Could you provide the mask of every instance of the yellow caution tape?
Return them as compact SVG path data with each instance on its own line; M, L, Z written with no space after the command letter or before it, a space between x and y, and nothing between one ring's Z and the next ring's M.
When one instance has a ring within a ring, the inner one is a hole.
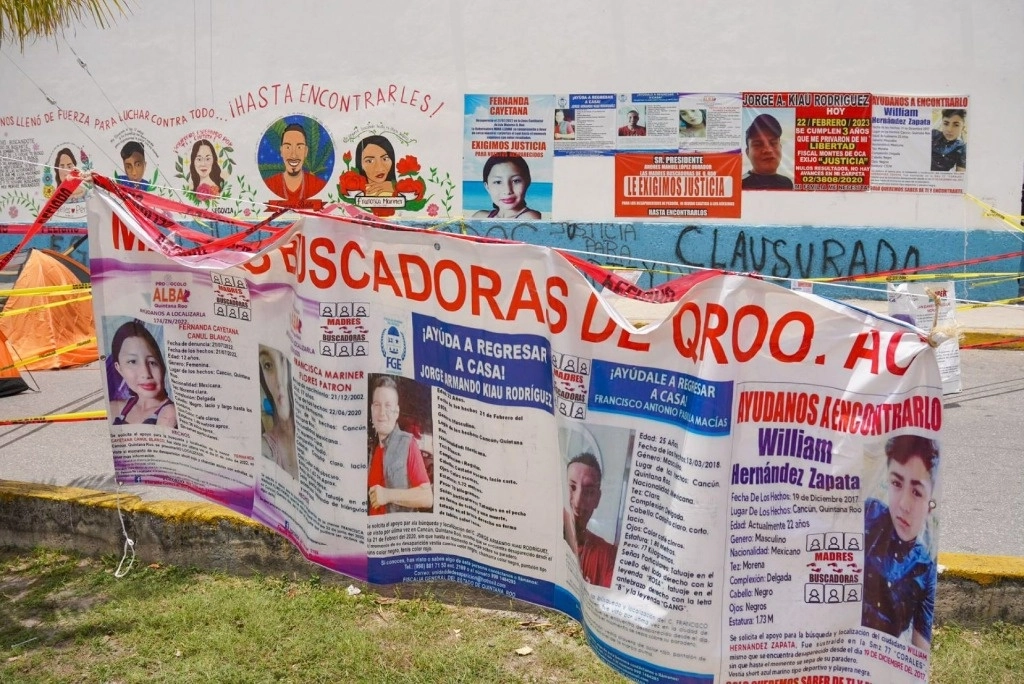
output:
M951 273L934 272L936 273L910 274L895 274L887 276L865 276L857 277L857 283L878 283L889 282L893 283L919 281L966 280L972 279L997 277L1007 279L1015 279L1020 277L1020 273L1012 272L985 272L967 273L963 272ZM827 282L828 278L810 278L806 279L817 282Z
M71 422L107 419L107 412L104 410L97 410L84 412L61 414L50 414L50 415L8 419L0 419L0 426L20 424L28 424L58 422Z
M0 312L0 318L17 315L39 310L57 307L73 303L88 301L92 299L92 295L90 294L85 296L67 300L55 302L17 309Z
M983 216L988 217L995 217L1007 225L1017 230L1024 231L1024 226L1022 226L1022 220L1024 220L1024 216L1000 211L996 209L991 205L968 193L965 193L965 197L976 203L980 207L984 210Z
M5 290L0 290L0 297L24 296L37 295L50 295L73 292L83 290L91 290L92 286L91 283L77 283L70 285L46 286L31 288L25 288Z
M958 305L957 309L960 310L964 309L981 308L992 306L1015 305L1024 303L1024 297L1016 297L1012 298L981 303L977 303Z
M442 229L448 226L452 226L459 225L461 234L466 234L468 227L463 217L459 216L460 217L454 217L426 228L427 231L436 231L441 232Z
M37 361L57 355L63 354L88 345L96 342L96 337L91 337L58 349L51 350L27 359L22 359L12 364L6 366L0 367L0 372L28 365Z

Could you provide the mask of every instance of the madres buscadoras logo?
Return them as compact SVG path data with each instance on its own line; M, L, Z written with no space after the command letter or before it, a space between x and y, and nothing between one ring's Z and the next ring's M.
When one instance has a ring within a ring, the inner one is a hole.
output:
M401 322L385 318L385 326L382 332L380 341L381 351L385 359L387 371L402 371L402 362L406 355L407 348L405 335L400 328Z

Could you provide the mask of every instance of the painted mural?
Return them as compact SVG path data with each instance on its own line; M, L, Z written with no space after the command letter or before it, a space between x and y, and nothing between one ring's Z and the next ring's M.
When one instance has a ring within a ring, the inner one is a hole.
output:
M985 112L964 91L967 79L933 79L877 94L847 83L839 70L816 91L779 89L734 77L735 89L701 91L686 74L661 75L659 91L630 91L621 72L587 79L553 70L554 88L538 89L529 69L537 57L512 50L505 71L487 41L465 49L431 37L446 23L423 15L424 31L391 27L385 49L376 51L349 37L332 47L337 30L309 25L300 52L247 45L226 49L215 4L199 0L193 20L148 7L122 26L64 38L66 44L38 46L0 65L0 78L9 96L0 107L0 250L10 249L68 173L96 170L122 184L231 218L255 223L282 209L367 212L380 219L577 250L588 260L642 270L651 285L674 274L704 268L754 272L778 279L831 279L1017 252L1012 236L985 209L986 202L1009 195L1005 188L971 187L972 179L994 177L979 149ZM167 26L167 41L192 45L171 60L155 49L137 54L132 69L106 47L139 32L158 40L156 29ZM91 188L86 183L51 220L51 225L82 229ZM238 17L240 30L273 33L285 16ZM1016 281L1007 280L964 295L991 300L1016 294ZM76 235L48 235L35 241L64 249L74 246ZM959 226L971 239L948 240L936 233L958 230L955 207L965 206ZM371 12L360 10L347 19L362 27L377 26ZM987 267L1000 273L1020 268L1020 257ZM139 74L151 77L152 88L137 88ZM970 173L965 162L968 144L973 149ZM940 217L933 226L922 215Z

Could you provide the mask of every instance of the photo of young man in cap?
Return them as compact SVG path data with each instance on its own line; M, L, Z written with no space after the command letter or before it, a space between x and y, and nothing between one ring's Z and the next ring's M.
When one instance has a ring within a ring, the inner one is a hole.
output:
M783 158L782 145L782 127L777 118L770 114L762 113L755 117L747 129L745 136L746 142L745 153L751 163L751 170L743 176L741 185L744 190L793 190L794 186L791 178L777 172Z

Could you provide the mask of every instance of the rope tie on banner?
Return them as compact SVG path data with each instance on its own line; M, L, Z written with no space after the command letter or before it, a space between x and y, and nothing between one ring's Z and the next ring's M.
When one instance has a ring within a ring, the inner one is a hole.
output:
M956 336L956 331L945 328L940 329L938 324L940 308L942 301L942 296L936 291L931 288L925 288L926 295L934 307L933 318L929 333L927 340L931 347L936 348L945 342Z
M125 577L130 571L136 558L134 544L134 540L128 535L122 510L120 506L120 483L118 483L115 494L116 505L123 535L125 539L122 558L114 572L114 576L119 579ZM128 561L128 565L122 569L126 560Z

